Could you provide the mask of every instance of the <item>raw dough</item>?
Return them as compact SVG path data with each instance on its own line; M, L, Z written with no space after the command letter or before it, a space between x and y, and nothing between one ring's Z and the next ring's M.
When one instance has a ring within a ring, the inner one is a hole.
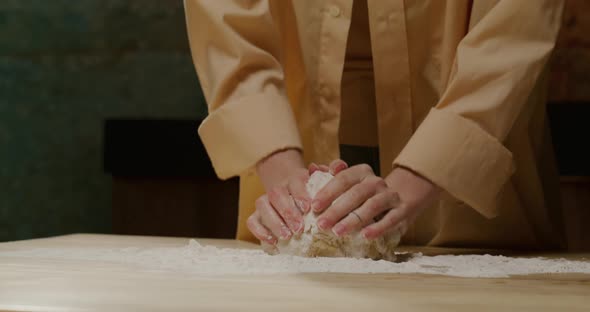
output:
M311 212L304 217L305 227L304 231L301 235L295 236L289 240L281 241L277 244L277 249L278 253L300 256L311 257L347 257L362 258L383 259L393 261L395 258L394 248L398 245L401 236L399 231L395 230L378 239L372 240L366 240L361 236L359 231L350 234L340 238L335 235L332 231L322 231L316 226L317 216ZM334 177L330 174L325 172L316 171L311 176L306 186L309 196L313 199L318 192Z

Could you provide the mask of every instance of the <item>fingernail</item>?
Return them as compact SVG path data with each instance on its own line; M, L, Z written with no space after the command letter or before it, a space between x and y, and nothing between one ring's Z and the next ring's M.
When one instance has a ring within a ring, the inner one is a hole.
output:
M294 231L298 234L304 233L303 232L304 228L304 224L305 223L301 222L297 224L296 231Z
M370 237L369 239L367 231L363 230L362 232L361 230L361 236L366 240L370 240Z
M306 202L306 204L304 206L303 214L305 215L310 212L311 208L311 204L310 206L309 202Z
M306 211L308 207L307 208L306 202L300 199L296 199L294 200L296 205L299 209L301 212L305 213L308 211Z
M311 206L311 210L315 212L319 212L319 208L320 204L319 201L315 200L313 202L312 200Z
M339 237L345 234L346 227L343 225L339 223L333 227L332 231L335 235Z
M308 170L309 174L312 174L319 169L317 165L315 163L311 163L309 167L308 166Z
M295 231L300 228L302 221L303 223L303 216L298 214L299 215L294 215L290 218L289 225L289 229L293 231Z
M283 225L281 229L280 235L281 233L281 239L286 240L290 238L292 234L292 233L287 226Z
M273 236L272 235L268 235L266 239L268 244L275 245L276 243L276 242Z
M334 166L336 167L330 169L330 174L335 175L339 172L345 169L346 165L342 163L337 164L339 165Z
M294 221L290 223L289 231L290 230L294 233L298 231L301 227L302 224L301 221Z
M317 225L320 230L325 231L328 226L328 222L324 219L320 219L317 221Z

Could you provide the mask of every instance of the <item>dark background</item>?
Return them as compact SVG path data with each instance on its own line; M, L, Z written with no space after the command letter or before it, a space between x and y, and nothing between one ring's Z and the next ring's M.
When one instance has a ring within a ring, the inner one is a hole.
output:
M187 41L182 0L0 0L0 241L31 238L78 232L122 233L164 235L208 235L216 231L191 232L192 225L206 229L208 224L198 221L181 224L172 217L195 220L202 218L204 212L192 212L198 202L212 204L207 196L225 187L235 189L235 182L220 184L212 178L209 165L198 142L196 127L207 112L194 70ZM551 68L550 109L562 172L562 194L573 225L568 226L569 236L590 240L590 235L582 233L582 220L588 220L590 203L590 183L587 177L587 162L579 160L585 155L580 149L587 145L589 133L584 133L590 96L590 15L590 0L568 0L562 30ZM235 209L232 194L226 205ZM187 168L186 173L178 172L179 165ZM138 219L143 212L147 216L143 221ZM207 185L220 186L213 191Z
M205 115L206 110L188 48L182 0L0 0L0 241L78 232L111 232L111 177L103 172L103 122L109 118L166 119L196 119Z

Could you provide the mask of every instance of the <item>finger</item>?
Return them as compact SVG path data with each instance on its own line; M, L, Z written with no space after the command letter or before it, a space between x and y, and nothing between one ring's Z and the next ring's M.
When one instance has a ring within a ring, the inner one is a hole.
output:
M332 232L338 237L344 236L354 231L354 229L362 228L363 226L367 225L369 221L366 220L361 217L360 216L357 211L351 211L339 222L332 228Z
M334 226L333 231L337 236L342 236L354 231L358 230L373 222L374 218L383 212L395 208L399 202L399 198L395 192L391 191L382 191L384 192L379 192L374 196L365 201L362 205L347 216L344 219Z
M353 186L333 202L331 206L324 211L318 219L317 223L321 230L327 230L331 228L342 219L348 215L352 211L360 207L363 203L374 195L377 191L375 183L359 183ZM334 229L335 232L338 236L338 230ZM383 181L379 178L375 177L375 179Z
M311 200L307 191L306 186L309 176L306 171L302 171L298 173L291 178L287 187L289 193L292 197L295 204L301 213L306 214L309 212L311 204Z
M405 228L407 228L408 209L404 207L399 207L389 211L382 219L374 223L367 226L361 231L361 235L367 239L374 239L379 237L383 235L387 232L401 226L402 228L401 230L405 232Z
M271 204L266 196L262 196L262 197L258 199L256 203L257 207L256 208L260 215L260 219L261 223L269 229L275 237L285 240L289 239L292 235L292 233L287 226L280 216L275 210Z
M414 218L410 216L404 219L397 223L397 225L393 228L396 229L397 229L402 236L407 232L408 228L408 224L414 223L413 222L415 218Z
M308 170L310 175L314 173L316 171L329 172L329 167L325 165L320 165L313 163L312 162L308 168Z
M263 241L261 241L261 246L263 251L270 255L275 255L279 254L279 251L276 245L269 244Z
M247 225L252 234L258 239L262 242L267 243L265 244L275 245L277 241L275 236L260 222L260 217L258 212L253 213L247 220Z
M297 207L293 198L289 192L286 186L278 187L271 190L268 194L268 199L273 208L287 225L289 229L293 232L300 232L303 227L303 219L301 211Z
M317 164L313 163L311 163L308 168L308 172L310 176L312 174L316 171L320 170L319 166Z
M312 202L312 210L316 213L320 213L330 206L334 200L354 185L359 183L368 176L373 175L371 167L365 164L361 164L349 168L341 172L326 184L316 195Z
M329 166L329 173L332 173L330 174L335 175L344 170L348 168L348 164L342 160L341 159L337 159L333 161L332 161L330 165Z

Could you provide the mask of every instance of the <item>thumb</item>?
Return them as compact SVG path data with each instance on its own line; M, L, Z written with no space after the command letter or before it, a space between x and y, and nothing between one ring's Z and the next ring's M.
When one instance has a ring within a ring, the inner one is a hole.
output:
M310 173L302 171L300 174L298 174L291 179L290 180L288 186L288 190L293 199L296 205L303 214L309 212L311 204L311 199L308 194L306 186L309 179Z

